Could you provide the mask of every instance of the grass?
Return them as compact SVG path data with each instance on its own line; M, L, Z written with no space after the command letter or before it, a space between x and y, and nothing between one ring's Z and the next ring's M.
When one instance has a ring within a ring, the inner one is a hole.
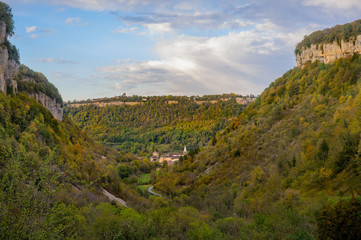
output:
M139 185L141 186L137 186L137 190L138 189L142 191L147 191L147 189L152 185Z
M150 175L152 174L148 173L147 174L143 174L138 177L138 185L142 185L149 184L150 182Z

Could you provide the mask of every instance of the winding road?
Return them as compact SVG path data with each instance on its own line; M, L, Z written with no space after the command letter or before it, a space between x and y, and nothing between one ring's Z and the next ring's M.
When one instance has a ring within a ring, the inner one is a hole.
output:
M151 186L148 188L148 192L159 197L161 197L163 196L159 194L154 192L152 189L153 189L153 186Z

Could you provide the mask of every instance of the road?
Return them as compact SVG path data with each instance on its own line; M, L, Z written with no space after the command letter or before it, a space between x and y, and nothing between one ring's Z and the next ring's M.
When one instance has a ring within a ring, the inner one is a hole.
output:
M154 192L153 190L152 192L153 186L151 186L148 188L148 192L159 197L161 197L163 196L159 194Z

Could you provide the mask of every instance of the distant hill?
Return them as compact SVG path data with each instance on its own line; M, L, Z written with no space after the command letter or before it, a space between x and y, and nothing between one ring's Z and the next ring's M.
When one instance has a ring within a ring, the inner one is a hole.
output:
M131 152L140 155L149 155L155 150L163 152L178 151L182 151L186 145L188 149L207 146L209 142L218 132L222 130L231 122L233 118L237 117L245 106L254 100L254 97L244 97L233 94L226 94L222 95L212 95L201 97L180 97L174 96L152 97L119 97L112 99L97 99L92 101L76 103L68 103L65 109L65 114L68 116L91 136L100 142L117 148L126 152Z

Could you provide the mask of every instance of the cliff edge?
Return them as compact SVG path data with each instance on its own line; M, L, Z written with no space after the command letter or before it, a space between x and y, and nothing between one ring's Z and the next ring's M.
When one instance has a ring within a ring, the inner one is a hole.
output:
M318 60L319 61L327 64L332 62L340 58L352 57L354 53L361 54L361 19L350 23L342 25L338 25L334 27L329 29L325 29L321 31L317 31L309 35L304 37L303 41L297 44L295 51L297 66L302 67L309 61L313 62Z
M308 48L304 48L300 53L296 55L297 66L300 67L304 66L307 61L313 62L318 60L327 64L332 62L340 58L352 57L354 53L361 53L361 35L358 35L357 37L350 40L343 39L339 42L336 41L332 43L317 44L313 44Z

